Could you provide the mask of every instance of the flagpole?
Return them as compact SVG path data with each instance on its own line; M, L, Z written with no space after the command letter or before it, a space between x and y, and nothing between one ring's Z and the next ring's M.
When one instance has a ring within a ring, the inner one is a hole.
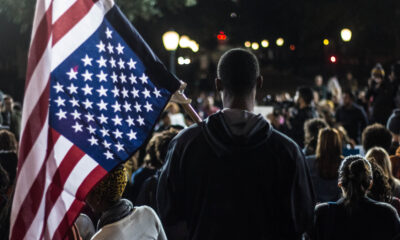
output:
M199 123L203 121L202 120L201 118L191 105L192 104L181 104L185 111L191 118L195 123ZM187 99L187 98L183 93L183 97Z

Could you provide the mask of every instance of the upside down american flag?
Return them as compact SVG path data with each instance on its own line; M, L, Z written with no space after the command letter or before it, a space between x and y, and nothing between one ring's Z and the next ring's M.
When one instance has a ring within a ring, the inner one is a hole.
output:
M10 223L10 239L63 239L83 207L86 195L107 173L120 163L128 159L142 144L150 134L159 115L180 84L176 77L169 73L165 67L122 13L112 0L37 0L28 60L19 155L18 172Z

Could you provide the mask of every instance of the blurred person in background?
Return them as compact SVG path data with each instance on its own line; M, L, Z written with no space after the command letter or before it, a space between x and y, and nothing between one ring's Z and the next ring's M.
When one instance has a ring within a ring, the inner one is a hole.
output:
M330 93L328 89L324 84L322 75L316 75L314 79L314 84L313 90L318 93L318 99L320 100L329 99L330 97Z
M386 128L391 132L392 136L392 144L390 149L389 152L390 155L395 155L398 148L399 148L400 144L400 109L395 109L392 114L389 118L386 125Z
M357 93L359 91L358 86L358 82L356 78L354 78L353 74L351 72L347 72L344 80L343 81L342 85L344 90L346 91L350 91L354 93Z
M392 136L389 130L385 128L382 124L376 123L371 125L370 125L365 128L362 134L362 144L364 151L365 152L366 152L373 147L382 147L387 152L389 152L392 144Z
M335 106L340 105L342 100L342 89L336 76L334 76L330 78L327 85L328 89L328 90L331 94L331 98L330 98L335 104Z
M383 148L379 147L372 147L366 154L366 159L370 161L372 161L379 165L382 169L385 175L388 179L388 181L391 187L391 191L393 195L399 198L400 196L400 180L394 177L392 173L392 169L391 162L387 153Z
M317 205L315 209L314 227L315 231L313 239L318 240L351 240L355 239L372 240L393 240L400 232L400 221L396 210L389 204L372 200L366 196L373 183L373 178L371 166L369 162L360 156L350 156L343 160L339 169L339 180L338 184L343 193L343 197L336 202L328 202Z
M9 177L7 171L3 168L1 164L0 165L0 238L5 239L8 237L9 233L10 221L9 223L11 209L12 199L9 195L9 188L10 184Z
M373 183L371 189L368 191L367 196L372 199L376 201L389 203L390 204L396 209L398 214L400 213L400 199L392 195L392 189L389 183L389 180L380 166L374 161L370 161L373 177Z
M341 124L346 130L350 138L354 140L357 144L361 142L361 134L364 129L368 124L368 119L366 114L364 110L358 105L354 101L355 95L350 91L345 90L343 94L343 105L339 107L336 111L336 123Z
M17 140L19 139L20 130L21 118L21 112L15 111L14 108L13 98L9 95L5 95L3 99L3 108L1 113L2 117L2 125L4 126L8 126L10 131L14 134Z
M308 87L300 87L297 91L295 97L296 106L291 113L291 116L286 123L287 123L289 131L288 134L299 146L304 147L304 124L306 120L319 117L313 105L313 90Z
M210 96L207 96L204 100L202 104L201 109L199 115L202 119L204 119L213 114L219 111L220 109L214 105L214 97Z
M372 123L378 123L386 125L386 123L393 110L395 107L395 102L394 102L396 90L392 82L391 82L385 78L385 72L381 65L377 64L371 71L371 77L368 81L368 90L366 94L366 98L369 102L371 107L370 115Z
M306 156L313 155L315 154L317 146L318 140L319 130L328 127L328 125L324 119L320 118L313 118L315 119L310 119L305 122L304 127L304 134L305 132L304 140L305 138L304 142L305 148L304 146L303 152Z
M315 155L307 157L308 166L309 166L317 201L318 202L337 201L340 197L340 190L337 185L338 179L338 169L343 158L342 155L342 145L339 133L336 129L327 127L319 130L318 141Z

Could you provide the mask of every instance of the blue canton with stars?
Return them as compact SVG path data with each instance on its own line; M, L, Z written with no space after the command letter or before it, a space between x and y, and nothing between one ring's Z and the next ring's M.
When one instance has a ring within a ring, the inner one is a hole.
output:
M109 171L118 163L126 160L140 147L150 133L160 113L172 94L167 90L163 88L158 89L146 74L146 68L143 63L106 19L105 19L95 33L74 52L59 66L51 73L50 112L49 116L50 126L73 143L99 163L102 167Z

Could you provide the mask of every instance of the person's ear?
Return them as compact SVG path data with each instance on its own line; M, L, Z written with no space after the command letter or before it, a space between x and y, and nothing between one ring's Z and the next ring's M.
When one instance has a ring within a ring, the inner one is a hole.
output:
M341 188L342 186L342 182L340 180L338 183L338 187Z
M219 92L223 91L223 87L221 79L217 78L216 77L215 82L216 91Z
M256 82L257 80L257 89L261 89L263 85L263 77L261 74L259 77L258 75Z

